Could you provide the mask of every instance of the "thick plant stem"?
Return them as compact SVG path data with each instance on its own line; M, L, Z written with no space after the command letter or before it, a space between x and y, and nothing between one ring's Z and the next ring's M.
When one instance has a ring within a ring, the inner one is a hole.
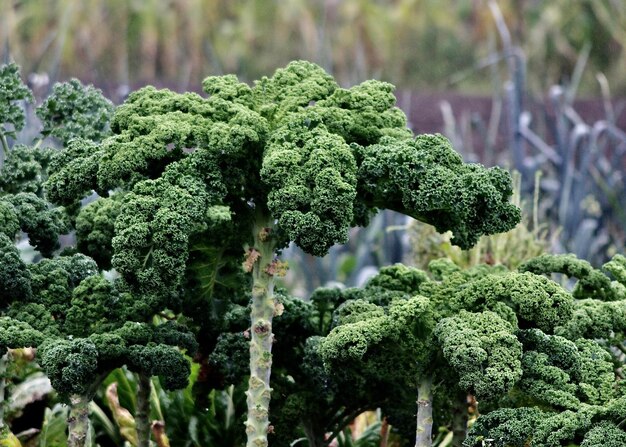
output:
M302 422L303 428L309 447L325 447L329 444L327 443L323 433L321 435L318 430L316 430L311 420L303 420Z
M9 354L5 353L4 355L0 356L0 429L4 428L5 423L4 422L5 395L6 381L6 374Z
M99 386L109 373L103 372L96 376L93 381L84 394L74 394L69 397L70 405L70 410L67 421L68 423L68 436L67 447L83 447L87 445L91 445L90 434L89 406Z
M68 418L68 427L69 431L68 442L68 447L85 447L89 431L89 404L91 399L89 397L81 395L72 395L70 398L71 409Z
M4 133L0 132L0 142L1 146L0 155L0 169L4 166L4 162L9 153L9 151L8 142Z
M272 321L276 308L274 298L274 279L272 269L274 254L274 244L271 238L269 225L258 225L254 231L254 246L248 254L247 265L252 268L253 280L250 336L250 376L247 394L248 415L245 423L247 436L247 447L264 447L268 445L267 435L272 429L269 423L269 406L271 394L270 381L272 358L272 345L274 337L272 331Z
M467 429L468 417L467 406L465 402L466 395L464 395L460 405L454 410L452 422L453 439L452 444L455 447L461 446L467 435Z
M417 415L416 440L415 447L432 447L432 427L433 423L432 410L432 378L426 377L421 379L418 386Z
M137 439L138 443L137 447L149 447L150 443L151 426L149 418L150 412L151 378L145 374L141 373L138 374L137 397L135 420L135 425L137 433Z

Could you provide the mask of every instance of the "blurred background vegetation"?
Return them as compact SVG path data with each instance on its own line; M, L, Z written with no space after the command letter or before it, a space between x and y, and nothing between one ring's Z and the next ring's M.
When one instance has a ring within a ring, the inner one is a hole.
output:
M47 73L53 81L74 77L104 87L135 86L150 83L167 85L178 90L197 89L204 76L236 72L244 81L252 81L295 59L307 59L322 65L343 84L350 85L374 77L392 82L402 89L421 90L453 90L485 94L492 89L491 79L479 68L487 64L499 46L497 31L487 0L82 0L3 0L0 18L0 42L5 58L11 58L21 65L24 73ZM626 4L621 0L499 0L498 5L515 42L528 58L529 86L533 92L541 93L551 85L569 79L583 46L590 44L589 69L580 86L584 94L598 94L599 88L593 77L597 71L604 73L615 92L626 93Z

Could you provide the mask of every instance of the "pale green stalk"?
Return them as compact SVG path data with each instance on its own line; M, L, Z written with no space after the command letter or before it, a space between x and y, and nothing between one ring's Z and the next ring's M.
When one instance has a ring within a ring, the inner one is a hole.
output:
M418 397L417 404L418 406L417 415L416 438L415 447L432 447L432 427L433 423L432 410L432 403L433 399L432 392L432 378L427 377L421 379L418 386Z
M2 168L4 164L4 160L5 160L9 153L9 148L7 139L4 133L0 132L0 139L2 150L0 154L0 168Z
M84 394L74 394L69 397L70 405L70 410L67 421L68 423L68 436L67 447L84 447L90 444L89 440L90 436L90 422L89 418L90 408L90 404L99 386L109 373L102 373L96 377Z
M138 374L137 397L137 402L135 418L138 444L137 447L149 447L150 443L151 424L149 419L150 413L151 380L146 374L141 373Z
M253 262L252 268L253 280L250 336L250 376L247 394L248 416L246 421L247 447L264 447L268 446L267 435L272 429L269 423L269 406L271 395L270 379L272 360L272 345L274 337L272 330L272 321L276 307L274 296L274 277L271 268L274 258L275 244L271 236L271 225L268 220L258 219L259 224L254 230L254 246L248 254L248 265Z
M5 394L6 382L6 376L5 378L7 368L8 360L8 353L0 356L0 431L5 426L4 420Z
M89 433L89 404L92 398L82 395L71 395L70 400L71 405L68 420L68 427L69 431L68 442L68 447L84 447Z

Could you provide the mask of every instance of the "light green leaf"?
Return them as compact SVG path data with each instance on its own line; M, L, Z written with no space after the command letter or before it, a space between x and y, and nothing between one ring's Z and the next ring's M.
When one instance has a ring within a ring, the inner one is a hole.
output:
M67 447L67 418L69 409L66 405L56 404L52 409L46 408L44 415L44 420L42 426L38 447Z

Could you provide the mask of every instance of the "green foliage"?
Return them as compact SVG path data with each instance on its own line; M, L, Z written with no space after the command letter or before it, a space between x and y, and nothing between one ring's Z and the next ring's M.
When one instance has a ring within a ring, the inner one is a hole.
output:
M348 427L343 430L336 439L337 447L375 447L379 446L382 440L381 431L382 424L379 418L380 417L379 412L376 413L377 419L360 430L358 424L363 422L369 414L367 413L360 415L354 422L352 427Z
M11 63L0 67L0 122L2 126L0 129L0 133L4 138L9 137L15 138L17 132L23 129L25 122L25 118L24 113L18 102L21 101L33 102L32 92L23 84L19 74L19 68L16 63Z
M573 309L573 299L561 286L546 278L535 274L511 272L507 274L486 277L473 282L466 287L455 297L450 300L452 308L456 307L460 309L480 309L484 307L498 312L501 308L505 315L510 313L506 306L514 311L515 317L520 328L537 327L544 331L549 333L553 332L555 327L563 324L571 317Z
M329 132L324 126L314 127L307 123L310 118L303 115L304 124L290 124L275 132L268 143L260 176L266 184L272 188L268 196L268 208L278 219L278 224L283 231L305 251L318 256L325 255L332 244L347 242L347 230L353 219L353 206L356 196L356 164L349 147L343 138ZM312 96L310 100L314 100L320 97Z
M623 418L623 393L615 372L624 362L619 349L624 339L623 318L623 300L604 301L588 297L605 296L607 280L586 281L581 288L575 283L572 293L543 275L565 270L562 262L552 263L537 272L511 272L501 267L479 266L464 270L446 260L432 261L429 273L400 266L384 269L358 293L348 290L343 294L361 299L340 304L333 313L334 329L318 342L326 373L339 383L369 390L371 401L376 401L377 390L384 389L391 401L377 401L392 422L410 420L402 415L412 403L406 396L406 388L414 389L416 381L425 374L434 376L439 384L434 393L434 408L448 413L434 413L435 424L451 427L455 401L463 407L463 389L481 401L482 415L472 427L464 446L559 446L569 442L595 442L606 430L608 442L621 439L623 431L616 426ZM418 318L419 324L412 326L394 310L401 303L421 299L430 310ZM394 336L394 321L406 332L423 340L423 345L407 343L407 336ZM609 266L620 280L621 257L617 257ZM543 265L545 255L524 265ZM320 291L321 295L336 300L328 291ZM584 279L590 276L588 269L586 275L575 272ZM621 283L613 281L613 291Z
M463 164L462 160L443 136L439 135L432 136L422 135L413 140L382 139L378 145L372 146L362 153L363 161L360 167L360 181L363 186L363 195L370 201L378 206L402 212L434 226L440 233L451 229L454 243L465 250L475 244L481 235L502 232L513 228L520 220L520 210L508 202L512 192L510 174L498 168L485 169L481 166Z
M32 193L19 192L19 194L0 196L0 201L12 205L18 220L20 229L28 234L30 243L46 257L51 256L54 251L59 248L59 244L58 239L60 235L66 233L68 229L66 217L61 209L55 208L50 208L48 202Z
M67 420L69 409L67 405L57 404L50 408L46 408L43 422L37 445L39 447L63 447L67 446Z
M579 299L584 298L590 298L604 300L612 300L619 299L611 285L610 279L600 271L593 268L589 262L581 259L577 259L575 255L570 254L566 255L558 255L544 254L526 262L519 266L519 270L523 272L528 271L538 274L545 274L560 273L578 280L572 296Z
M28 265L31 277L31 287L33 291L32 301L22 298L21 303L30 301L43 306L54 318L57 323L62 322L71 304L72 291L78 286L80 282L90 276L97 274L98 270L96 263L83 255L77 254L70 257L61 257L54 259L47 259L35 264Z
M75 78L67 82L55 84L50 95L46 99L37 109L37 115L43 123L42 133L44 137L52 136L60 140L64 147L71 139L80 138L97 142L102 140L110 134L109 123L114 107L112 103L102 95L101 91L90 85L85 86Z
M533 432L543 419L544 415L539 409L533 408L505 408L483 415L473 424L470 432L467 438L462 444L466 447L474 447L488 445L491 447L527 447Z
M190 370L189 361L176 346L182 345L190 348L189 353L193 354L197 345L184 329L171 327L166 329L140 323L126 323L125 325L109 332L93 333L86 338L73 338L69 339L53 338L49 339L39 347L38 354L42 367L50 379L54 388L63 395L77 394L91 396L103 378L113 369L126 365L130 370L151 376L159 376L163 382L163 386L168 389L179 389L187 386Z
M184 388L188 383L188 379L190 372L190 368L189 361L183 356L177 348L162 344L149 344L145 346L130 346L128 351L129 357L127 361L130 369L140 371L149 376L158 376L162 381L165 388L170 390Z
M604 422L597 425L588 432L586 434L580 447L618 447L624 445L626 442L626 433L613 424Z
M504 171L463 164L443 136L412 136L402 112L396 108L392 85L372 80L344 90L320 66L299 60L248 87L233 76L207 78L203 85L208 97L147 87L132 93L116 111L111 124L113 135L98 145L75 142L68 155L60 155L47 184L50 199L69 205L94 190L104 197L112 190L124 192L113 229L111 266L122 276L117 282L118 291L137 297L134 312L143 320L159 309L184 310L201 333L201 359L211 366L215 382L236 376L243 357L226 353L226 342L235 339L235 350L243 345L241 338L219 334L225 317L242 317L232 304L240 305L241 284L232 286L241 247L248 247L253 237L261 246L250 247L247 261L251 270L256 263L255 253L263 253L263 278L273 283L274 253L292 241L312 255L323 256L333 244L346 242L350 227L365 224L378 209L389 208L429 221L436 221L439 229L453 229L460 245L470 246L480 234L507 230L519 220L519 210L508 202L511 193L510 178ZM277 311L282 304L286 311L284 335L277 330L277 338L301 350L307 336L317 335L311 322L316 307L296 305L291 299L281 303L279 295L274 301ZM393 318L410 319L413 326L422 304L413 301L393 309ZM287 375L276 388L287 394L295 388L300 391L311 377L300 371L292 371L304 379L295 387L288 384ZM290 349L273 353L274 366L298 361ZM401 291L388 290L379 296L380 302L390 303ZM457 195L438 195L442 181ZM157 364L141 366L156 373ZM320 329L328 317L318 315ZM210 310L209 318L196 309ZM255 285L271 291L269 284ZM71 157L60 170L55 167ZM265 438L266 428L261 427L260 436ZM271 321L271 311L263 320ZM103 234L111 234L108 226ZM266 365L270 352L263 359Z
M82 197L87 195L96 188L96 176L98 168L98 159L101 154L97 145L93 142L81 139L73 139L64 150L55 152L50 163L49 170L51 174L45 185L46 195L51 202L69 205L76 202L76 197Z
M88 395L95 378L98 366L98 352L94 343L86 339L66 340L61 339L47 342L38 347L38 355L40 363L46 374L50 378L52 385L58 392L69 396L70 394Z
M15 320L8 317L0 317L0 351L4 353L7 348L16 349L27 347L36 347L44 341L44 335L40 332L33 328L27 323Z
M80 207L78 197L60 197L66 208L53 208L43 197L43 184L50 174L76 194L88 194L95 186L97 167L96 144L109 134L108 123L113 107L96 89L73 82L55 86L53 93L38 111L44 125L43 136L54 136L69 147L58 151L18 146L9 151L0 173L0 281L1 303L0 350L37 347L37 360L57 392L76 409L77 403L86 406L104 377L112 370L123 365L141 374L160 376L166 389L178 389L186 386L190 370L189 361L182 350L194 355L198 343L188 329L171 322L159 325L144 323L164 308L130 293L122 282L105 278L94 260L71 248L53 258L59 246L59 235L69 232ZM102 198L100 203L86 210L78 220L81 245L84 251L98 254L98 262L110 268L113 222L119 210L120 200ZM31 245L47 258L25 266L15 245L22 233L27 233ZM84 157L93 161L81 178L69 176L59 179L59 172L68 165L85 165ZM46 191L53 196L57 190L51 182ZM7 142L3 135L3 149L8 150ZM87 423L84 419L80 425L84 429Z
M382 290L395 291L411 294L418 290L421 284L429 280L427 273L421 270L401 264L394 264L396 265L382 267L378 274L369 280L368 284L368 288L377 287Z
M66 308L63 325L64 332L75 336L84 337L110 329L114 329L124 318L129 310L131 297L119 293L108 280L101 276L93 275L80 282L72 292L70 306L65 303Z
M112 242L111 242L114 235L114 222L121 211L122 201L122 195L117 194L107 198L100 198L81 209L76 219L75 225L76 229L77 247L79 251L93 258L102 270L109 270L111 267L111 259L113 255Z
M47 170L51 160L55 151L49 148L32 147L24 145L16 145L12 147L4 161L4 165L0 171L0 191L9 194L16 194L20 192L33 193L39 197L43 197L43 184L47 178Z
M212 205L225 204L245 222L253 216L247 201L275 217L283 243L291 239L308 251L321 256L333 244L346 241L347 231L354 223L364 223L376 208L388 207L425 219L436 219L441 230L453 227L462 246L468 246L483 232L505 231L519 220L519 211L507 203L511 192L509 176L503 171L462 164L442 136L420 136L413 143L402 113L395 107L389 84L371 81L343 91L318 65L296 61L250 88L240 84L232 77L208 79L204 86L212 95L207 99L191 93L180 94L148 87L131 94L125 104L118 108L111 123L115 135L101 144L101 151L86 151L64 169L52 175L48 183L51 198L65 203L81 198L91 187L103 192L121 186L131 190L117 220L113 265L132 284L155 290L158 283L180 283L191 234L201 231L205 213ZM389 169L410 172L429 172L450 183L456 196L443 198L449 202L424 203L425 197L434 197L435 177L430 180L415 178L406 191L399 183L388 191L385 200L373 189L401 175ZM435 169L433 164L443 152L455 162ZM82 178L80 187L66 180ZM417 162L425 171L408 169ZM244 232L238 239L245 241L250 237ZM415 181L425 183L416 189Z
M408 300L395 302L390 305L388 315L381 309L377 313L374 309L375 305L361 306L361 312L351 314L349 319L345 319L329 333L320 346L320 355L324 362L335 374L350 377L357 387L369 387L376 388L377 381L410 384L415 378L416 370L412 368L398 369L397 364L415 365L424 359L429 339L420 338L421 333L428 334L432 329L433 323L427 299L420 297ZM352 369L359 365L357 374Z
M320 66L299 60L248 87L232 76L208 78L203 85L208 97L147 87L131 94L111 119L112 134L105 139L108 108L97 93L74 82L59 86L39 111L44 123L44 134L59 138L67 147L52 154L44 164L37 152L27 152L20 158L28 172L10 181L32 189L0 196L3 231L27 231L32 244L48 257L57 249L57 236L75 224L81 254L58 256L27 267L24 281L30 285L32 295L15 297L7 312L11 319L42 331L44 339L38 342L38 360L55 388L64 398L75 393L88 400L105 376L120 365L145 376L159 376L164 389L186 388L191 368L181 349L201 361L203 383L215 387L243 380L248 352L245 333L255 337L259 328L274 329L278 346L261 359L274 367L274 408L279 446L302 434L318 444L327 433L339 433L356 413L380 404L390 408L395 400L404 402L403 388L415 386L418 376L444 360L433 330L450 309L443 304L448 293L492 271L484 267L463 275L440 268L441 281L432 281L427 273L400 266L387 267L367 288L317 294L308 304L278 290L263 325L246 320L249 279L241 277L241 249L255 239L245 262L266 280L256 284L251 297L257 300L260 286L269 291L280 266L274 259L276 252L292 241L311 254L323 256L333 244L346 242L350 227L366 223L378 209L389 208L435 224L439 230L452 229L459 246L470 246L481 234L507 230L519 221L519 209L508 202L512 191L507 172L464 163L441 135L413 136L400 109L396 108L392 85L372 80L344 90ZM471 311L488 370L492 358L509 361L520 357L513 333L517 322L486 311L520 313L530 325L553 326L567 310L567 300L545 286L548 297L532 298L528 290L514 291L504 304L491 297ZM468 389L487 389L454 358L444 376L455 393L459 382ZM168 317L182 311L199 334L199 345L188 329L172 322L158 324L155 313ZM517 372L486 375L499 394L514 384ZM458 345L457 330L442 324L437 335L443 344ZM47 197L71 209L71 220L38 196L44 177ZM78 212L78 202L95 190L102 197ZM540 307L551 300L556 313L542 318ZM99 272L112 267L120 276L111 281ZM449 303L477 300L458 294ZM13 257L7 274L22 268ZM258 265L254 251L264 257Z
M610 272L614 277L619 284L626 287L626 257L617 253L611 260L603 265L603 268Z
M159 380L152 380L153 391L151 396L152 406L150 419L160 421L165 424L165 430L172 446L198 447L210 445L218 445L228 447L240 447L246 434L241 430L242 422L240 416L245 408L245 397L242 389L228 386L223 390L212 390L207 397L206 406L198 406L193 388L199 379L200 369L199 364L192 364L188 387L173 392L165 389ZM134 413L136 408L136 376L125 369L117 369L104 382L107 388L115 381L119 402L119 411ZM111 431L118 444L122 443L119 432L130 426L133 431L135 421L131 419L112 422L107 419L106 424L114 425L107 430ZM117 411L110 407L113 403L107 395L106 402L111 411ZM100 422L95 422L96 428L100 427Z
M514 327L495 313L491 312L473 313L462 310L458 315L442 319L436 326L434 334L441 344L441 349L446 360L459 376L459 386L474 395L479 399L493 399L505 394L522 378L522 372L526 373L522 366L522 345L517 339Z
M70 231L69 224L65 210L61 208L53 208L44 198L44 183L47 179L55 154L53 150L23 145L16 145L10 149L6 136L17 137L16 132L22 129L25 123L24 113L16 103L23 100L32 100L32 95L26 86L22 85L16 64L11 64L0 67L0 87L4 111L0 111L2 125L1 136L3 149L0 158L0 232L17 241L22 232L27 234L30 244L45 257L50 257L59 247L59 236Z
M9 303L8 317L2 317L2 346L17 348L28 346L38 347L38 359L56 390L63 395L79 394L85 396L93 395L103 376L116 367L127 365L131 370L161 377L167 389L186 387L189 372L189 362L178 347L185 349L192 356L197 349L197 341L185 327L169 322L155 326L149 324L132 322L136 309L146 305L137 305L130 294L118 290L115 284L98 274L98 267L93 260L81 254L44 260L28 266L24 280L32 292L27 296L17 296Z
M485 263L496 265L503 265L510 269L516 269L522 262L540 255L550 249L552 235L550 235L546 224L539 224L538 207L539 207L540 175L536 175L535 180L532 213L524 211L519 224L509 231L481 237L474 247L468 250L462 250L451 243L452 234L448 232L441 234L433 227L418 221L411 222L407 231L410 239L410 248L411 264L422 269L429 268L429 263L433 260L449 258L453 263L462 268L467 268ZM511 199L511 203L525 211L529 208L522 200L522 175L518 172L513 170L513 193Z
M3 234L0 235L0 308L3 308L13 301L19 298L24 298L28 299L31 295L32 291L29 272L25 264L20 258L19 253L12 240ZM0 211L2 205L0 201Z
M15 238L16 233L18 232L20 227L20 223L14 206L10 203L2 201L0 204L0 230L4 236L8 237L10 241Z
M571 256L557 256L543 255L522 265L520 269L550 276L554 273L564 274L578 280L573 286L572 292L573 316L558 323L552 336L536 328L520 330L517 336L523 346L522 365L523 375L512 392L499 403L502 407L481 415L470 431L464 446L543 446L580 445L620 445L625 436L620 424L625 417L623 388L619 376L624 359L622 353L624 337L623 319L624 303L620 271L624 259L620 256L609 262L607 270L615 272L616 281L611 281L602 271L594 269L586 262Z
M601 404L612 398L615 394L614 385L615 378L611 355L595 342L591 340L580 339L575 342L556 336L547 335L537 330L526 330L519 335L524 347L524 355L522 360L524 375L518 386L536 402L557 408L576 410L582 403Z

